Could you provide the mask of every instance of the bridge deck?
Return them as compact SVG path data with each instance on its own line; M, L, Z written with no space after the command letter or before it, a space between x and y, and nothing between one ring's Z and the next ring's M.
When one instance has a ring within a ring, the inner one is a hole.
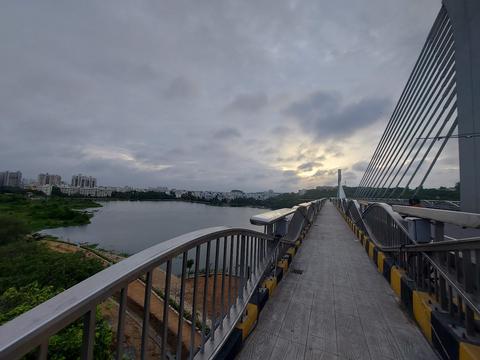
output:
M247 340L237 359L409 359L437 359L437 357L417 327L400 308L396 299L386 280L380 275L367 256L332 204L326 203L291 265L290 269L304 270L300 275L290 271L262 311L256 328Z

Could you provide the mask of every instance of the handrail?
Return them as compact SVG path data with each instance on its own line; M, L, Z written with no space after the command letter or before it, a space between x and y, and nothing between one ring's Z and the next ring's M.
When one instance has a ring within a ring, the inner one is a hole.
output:
M421 200L421 204L426 208L435 209L439 209L453 211L458 211L460 208L460 202L451 200L433 200L425 199ZM368 199L360 198L356 199L361 203L366 205L370 203L382 203L380 202L386 203L390 205L398 205L403 206L401 205L408 206L409 204L409 199L393 198L370 198Z
M422 244L417 244L407 245L403 247L404 251L411 252L420 252L447 251L476 250L480 250L480 238L472 238L470 239L449 240L447 241L433 242Z
M480 229L480 214L464 212L444 210L427 208L407 206L393 205L392 207L394 211L401 214L416 217L452 224L465 227L474 228Z
M242 252L240 263L240 273L237 268L235 274L241 279L240 297L248 300L248 291L244 294L244 290L252 290L251 278L257 280L266 267L266 262L268 258L266 242L273 239L270 235L247 229L222 227L214 227L188 233L158 244L129 257L124 260L109 267L52 298L0 327L0 358L18 358L35 348L49 342L48 338L78 319L94 310L97 305L119 291L124 291L130 283L144 274L148 274L156 267L167 262L167 274L171 275L172 259L183 254L183 271L189 250L195 249L200 252L200 245L208 244L208 249L213 240L216 246L215 269L215 275L218 274L218 252L220 241L224 239L223 246L229 247L226 242L230 237L230 248L233 249L234 237ZM241 307L234 307L237 318L241 316L242 306L246 306L246 302L237 303ZM181 305L179 322L183 323L184 305L181 298ZM244 249L253 250L255 246L255 255L249 254ZM231 250L229 265L232 272L232 254ZM209 351L215 352L219 349L208 346ZM215 330L215 314L213 324L212 340ZM84 336L91 339L91 334L86 333L84 328ZM93 344L87 344L87 348L90 352ZM182 289L185 280L182 272ZM195 271L198 276L198 264ZM207 335L202 333L204 341ZM201 357L209 355L204 352ZM223 269L228 265L225 261ZM179 343L182 339L180 334ZM205 323L205 313L203 317Z
M427 260L431 265L446 282L457 292L457 296L459 296L465 301L466 305L470 307L472 311L477 312L475 313L480 314L480 309L479 302L474 300L472 295L467 293L462 287L462 286L459 282L452 279L448 272L444 268L444 267L438 264L427 254L423 254L423 258Z
M402 222L403 220L399 214L393 211L392 207L384 203L370 203L362 214L367 232L374 243L383 251L392 251L397 249L398 247L416 243L414 239L413 240Z
M252 216L250 219L250 223L254 225L269 225L279 221L280 220L293 213L297 210L296 209L290 208L284 208L280 209L267 212Z

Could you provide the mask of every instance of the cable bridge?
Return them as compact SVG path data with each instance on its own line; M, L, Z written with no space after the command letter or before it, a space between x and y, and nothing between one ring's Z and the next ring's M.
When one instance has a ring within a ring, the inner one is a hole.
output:
M46 359L55 357L48 347L55 335L75 323L83 323L83 340L77 358L95 360L96 312L107 300L115 305L116 317L112 324L114 357L120 360L132 352L131 338L139 338L135 348L140 358L187 359L480 359L480 128L480 2L476 0L443 0L441 8L393 113L355 193L344 192L339 171L338 198L307 201L294 207L267 212L251 218L251 223L259 226L259 231L238 228L218 227L195 231L155 245L111 266L0 327L0 359L18 359L25 356ZM460 202L422 201L423 207L405 205L419 193L448 142L453 139L459 142ZM136 334L128 324L134 319L140 326Z

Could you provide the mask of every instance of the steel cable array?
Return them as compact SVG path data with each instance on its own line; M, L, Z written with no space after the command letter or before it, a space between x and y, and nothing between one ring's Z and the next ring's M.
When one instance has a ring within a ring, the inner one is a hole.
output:
M416 188L415 195L425 182L444 148L457 128L457 100L455 70L455 45L452 25L446 10L443 6L435 21L386 128L357 189L354 196L358 198L392 198L400 192L400 198L413 183Z

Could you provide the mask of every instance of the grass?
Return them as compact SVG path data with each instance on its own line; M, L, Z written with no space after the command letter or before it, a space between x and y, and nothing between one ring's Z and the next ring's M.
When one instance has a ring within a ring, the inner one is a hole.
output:
M43 229L88 224L93 214L83 210L87 208L100 207L101 205L91 200L87 199L44 197L29 197L24 194L19 194L5 193L0 195L0 213L3 215L9 215L23 221L31 232L35 232Z

